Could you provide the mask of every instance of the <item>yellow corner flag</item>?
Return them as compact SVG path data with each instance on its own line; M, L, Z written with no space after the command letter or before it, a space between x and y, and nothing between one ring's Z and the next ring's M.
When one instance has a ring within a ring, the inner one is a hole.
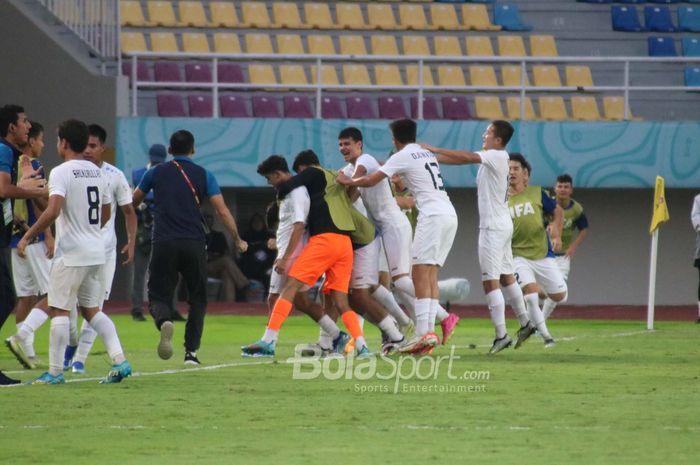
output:
M669 213L665 199L664 188L664 178L657 175L655 184L653 214L650 229L650 235L663 223L669 221Z

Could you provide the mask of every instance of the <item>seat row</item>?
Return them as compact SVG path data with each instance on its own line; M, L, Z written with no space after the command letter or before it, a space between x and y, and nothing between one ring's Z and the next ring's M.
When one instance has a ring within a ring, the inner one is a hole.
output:
M361 96L351 96L343 98L336 96L328 96L321 99L321 116L327 119L381 119L418 118L417 96L411 97L407 102L400 96L379 97ZM521 119L520 97L506 97L506 115L499 97L491 96L478 96L473 99L473 113L465 96L445 96L440 99L428 96L423 98L423 119L465 120L474 119L490 120L507 118L516 120ZM219 112L222 117L315 118L314 100L304 95L291 95L282 97L280 102L276 97L268 95L256 95L249 98L240 94L227 94L219 96ZM570 118L564 98L560 96L546 96L538 98L539 113L536 113L531 99L526 97L525 114L528 120L541 120L616 121L624 119L624 102L622 97L608 96L603 98L604 113L601 117L596 99L589 96L572 96L570 102L572 111ZM162 117L213 117L212 97L208 94L190 95L183 99L183 95L174 93L156 95L158 115Z
M333 37L327 34L311 34L306 36L305 41L300 34L279 34L274 37L275 47L271 35L260 33L247 33L243 35L243 48L239 37L236 33L220 32L215 33L210 37L206 33L196 32L181 33L179 44L177 34L170 32L154 32L149 35L150 46L147 45L145 35L140 32L122 32L121 37L122 53L142 52L146 51L163 52L209 53L209 52L238 54L242 53L265 54L308 54L334 55L338 54L357 55L380 55L395 56L399 55L476 56L495 56L494 49L490 36L469 35L464 38L464 49L459 38L455 36L437 35L429 41L427 37L418 35L401 35L401 50L396 37L391 35L375 34L368 38L355 34L342 34L337 37L337 48ZM521 35L498 35L496 39L498 54L502 56L528 56L524 40ZM556 41L552 35L532 35L528 38L530 56L558 56Z
M666 56L671 57L678 55L674 39L668 36L664 37L655 37L647 37L648 47L648 52L649 56L657 56L662 57ZM696 38L681 38L681 47L682 55L688 57L700 57L700 39Z
M657 4L667 4L690 3L700 3L700 0L575 0L580 3L603 4L610 4L614 3L627 4L642 4L646 3Z
M700 7L687 6L677 8L678 26L674 24L670 8L665 6L648 6L644 7L644 11L645 25L641 24L638 12L635 6L614 6L611 8L612 26L615 31L632 32L643 32L647 31L658 32L676 32L680 31L691 32L700 32Z

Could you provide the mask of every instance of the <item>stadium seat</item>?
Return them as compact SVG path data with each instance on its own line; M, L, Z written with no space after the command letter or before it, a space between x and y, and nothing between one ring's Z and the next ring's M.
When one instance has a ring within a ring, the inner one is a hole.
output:
M268 64L248 64L249 81L254 84L277 84L277 81L272 65Z
M558 69L556 65L534 65L532 70L534 85L540 87L559 87L562 85Z
M569 86L585 88L594 86L593 82L590 67L585 65L568 65L565 67L566 85Z
M272 27L269 16L266 2L250 1L244 1L240 3L241 9L241 19L240 26L248 28L258 28L263 29Z
M209 64L205 63L185 63L185 82L213 82L212 72Z
M578 2L582 3L601 4L609 4L613 3L613 0L575 0Z
M375 119L378 117L372 101L367 97L359 97L346 97L347 117L351 119Z
M521 111L520 104L521 100L520 97L508 96L506 99L506 106L509 119L514 120L521 120ZM536 118L532 101L530 97L525 97L525 119L530 120L535 120Z
M679 7L677 11L679 27L681 31L694 32L700 32L700 8L694 7Z
M309 82L303 65L297 64L283 64L279 65L280 83L288 85L292 87L300 85L307 85Z
M150 26L173 27L177 26L177 23L172 5L170 1L148 1L147 6L149 19L148 24Z
M437 102L434 97L428 96L423 96L423 113L422 118L428 120L436 120L441 118L438 108ZM410 97L411 118L416 119L418 118L418 98L415 96Z
M682 40L682 50L684 56L693 57L700 57L700 39L694 38L684 37Z
M237 35L233 33L222 32L218 32L213 34L214 44L214 50L216 53L220 53L241 54L241 48L239 39Z
M222 63L220 62L217 67L218 73L218 82L223 83L240 83L245 82L243 71L241 67L238 63Z
M403 54L406 55L427 56L431 55L430 49L427 41L426 37L422 36L407 35L403 35L402 40Z
M425 15L424 9L422 5L400 4L399 7L399 19L402 29L422 31L435 29L429 25Z
M121 23L122 26L142 27L147 25L141 6L140 1L130 1L124 0L119 3Z
M246 99L240 95L222 95L219 97L220 107L220 116L232 118L236 117L243 118L248 118L251 116L247 104Z
M285 96L283 99L283 107L284 117L289 118L314 118L314 113L312 109L311 102L307 96Z
M434 36L434 45L435 55L440 56L463 56L462 51L459 42L458 37L454 36Z
M151 33L151 51L158 52L179 52L179 50L174 33L168 32Z
M399 66L396 64L375 64L374 67L375 84L382 87L391 86L399 86L403 85L403 81L401 77Z
M494 56L494 52L490 38L487 36L466 36L465 41L466 51L468 56Z
M648 50L649 56L677 56L677 52L675 46L673 38L668 36L666 37L648 37Z
M527 56L525 49L524 42L521 36L513 35L500 35L497 37L498 51L500 56L514 56L518 57Z
M595 97L589 96L571 96L572 118L573 120L586 121L600 121L601 117Z
M470 65L469 68L470 81L472 86L498 86L498 84L494 68L490 65L486 66Z
M210 51L209 42L206 34L198 32L194 33L189 32L182 34L183 51L189 53L209 53Z
M213 117L213 110L212 95L188 95L189 117L206 117L210 118Z
M335 86L339 85L339 81L338 76L336 69L334 65L325 64L321 66L321 84L328 86ZM317 82L317 69L316 65L311 65L311 82L316 85Z
M542 57L554 57L559 56L554 36L550 35L531 35L529 38L531 56Z
M644 7L645 23L647 30L655 32L675 32L679 29L675 27L671 18L671 13L669 8L664 6L648 6Z
M604 119L611 121L620 121L624 120L624 98L617 96L604 96L603 99L603 103ZM628 111L628 119L633 119L631 112L632 111Z
M150 73L149 68L146 62L142 61L138 61L136 69L138 81L152 81ZM122 62L122 74L128 77L130 86L131 85L132 75L132 62L129 60Z
M522 67L519 65L501 65L501 77L502 85L510 87L521 86L522 77ZM527 73L525 73L525 85L529 87L530 83Z
M215 1L209 3L209 8L211 16L210 27L234 28L240 26L237 14L233 3L224 1Z
M272 3L272 9L274 21L271 25L276 28L303 29L307 29L310 27L301 20L300 14L296 3L290 2L281 2L277 1Z
M346 34L339 37L339 42L340 54L345 55L368 55L363 36Z
M143 52L148 50L144 36L141 32L121 32L121 50L123 54L128 54L134 52Z
M684 71L685 83L686 86L700 86L700 66L687 66Z
M464 28L481 31L498 31L502 29L502 27L492 23L490 19L485 5L481 4L463 4L461 9L463 21L462 22Z
M372 3L368 3L367 6L368 22L368 26L372 29L390 30L403 29L396 22L392 6L388 4L380 3L381 4Z
M158 116L165 117L187 117L182 97L178 94L160 94L156 96Z
M438 85L444 87L465 87L466 83L463 70L459 65L438 65Z
M442 103L444 119L453 120L464 120L471 119L471 116L468 105L467 98L463 96L446 96L442 98Z
M310 28L319 29L335 29L336 27L331 18L330 10L328 4L315 2L304 2L305 22Z
M568 120L568 115L563 97L559 96L542 96L538 98L540 113L540 117L545 120L559 121Z
M321 110L321 114L322 118L335 119L343 119L346 117L343 108L340 97L331 96L326 97L322 97Z
M409 116L402 98L395 96L389 97L379 97L378 103L379 113L379 117L382 119L392 119L390 120L408 118Z
M636 7L616 6L611 7L612 24L613 30L627 32L639 32L646 31L646 28L641 25Z
M300 55L305 53L300 35L296 34L279 34L276 36L277 48L277 53L284 55Z
M281 117L277 100L266 96L252 96L252 112L254 117L277 118Z
M499 98L494 96L476 96L474 100L475 102L476 119L489 120L497 120L504 119L503 109ZM443 112L445 109L443 100L443 102Z
M670 4L681 3L681 1L687 1L691 3L694 1L692 0L645 0L649 3L662 4ZM643 1L639 1L639 3L643 3Z
M521 19L517 5L509 4L496 4L494 7L494 23L502 27L503 30L510 31L528 31L532 29L532 27L523 23Z
M154 73L155 81L160 82L182 82L180 68L177 63L173 62L156 62L154 65Z
M200 1L178 1L178 11L180 20L178 22L178 26L185 27L206 27L208 23L203 5Z
M371 37L371 54L376 55L395 56L399 54L397 44L394 36L388 35L373 34Z
M469 28L460 25L454 6L450 4L445 4L435 3L430 5L431 19L431 25L432 29L451 31L465 30Z
M415 86L419 85L418 74L418 65L406 65L406 80L408 85ZM435 86L432 73L430 66L424 63L423 68L423 83L424 87Z
M341 2L336 4L336 22L339 29L360 30L369 29L369 28L364 19L362 11L359 4L355 3L349 3Z
M332 55L336 54L335 46L330 35L324 35L311 35L307 36L307 40L308 48L309 53L315 55Z
M246 33L244 38L246 53L253 54L274 54L273 49L269 34L261 33Z
M367 67L365 64L342 64L343 83L347 85L358 86L370 86L371 84Z

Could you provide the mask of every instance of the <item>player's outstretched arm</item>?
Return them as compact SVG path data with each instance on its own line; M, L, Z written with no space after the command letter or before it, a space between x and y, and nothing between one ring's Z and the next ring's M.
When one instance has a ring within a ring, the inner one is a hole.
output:
M340 184L348 186L363 187L373 187L387 177L385 173L379 170L369 175L362 176L357 178L351 178L340 172L335 180Z
M421 147L434 153L437 159L440 164L451 164L455 165L468 164L476 164L481 163L482 159L478 153L461 150L457 150L435 147L429 144L421 143Z
M246 252L248 245L240 236L235 221L230 211L226 205L222 195L220 193L209 197L215 212L218 217L222 222L227 230L232 236L235 244L240 252Z

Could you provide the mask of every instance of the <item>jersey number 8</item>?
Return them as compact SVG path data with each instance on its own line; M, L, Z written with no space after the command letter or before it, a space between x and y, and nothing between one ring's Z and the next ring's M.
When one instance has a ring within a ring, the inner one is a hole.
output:
M88 216L89 224L94 225L99 223L99 206L100 208L99 190L97 186L89 186L87 188L88 212Z

